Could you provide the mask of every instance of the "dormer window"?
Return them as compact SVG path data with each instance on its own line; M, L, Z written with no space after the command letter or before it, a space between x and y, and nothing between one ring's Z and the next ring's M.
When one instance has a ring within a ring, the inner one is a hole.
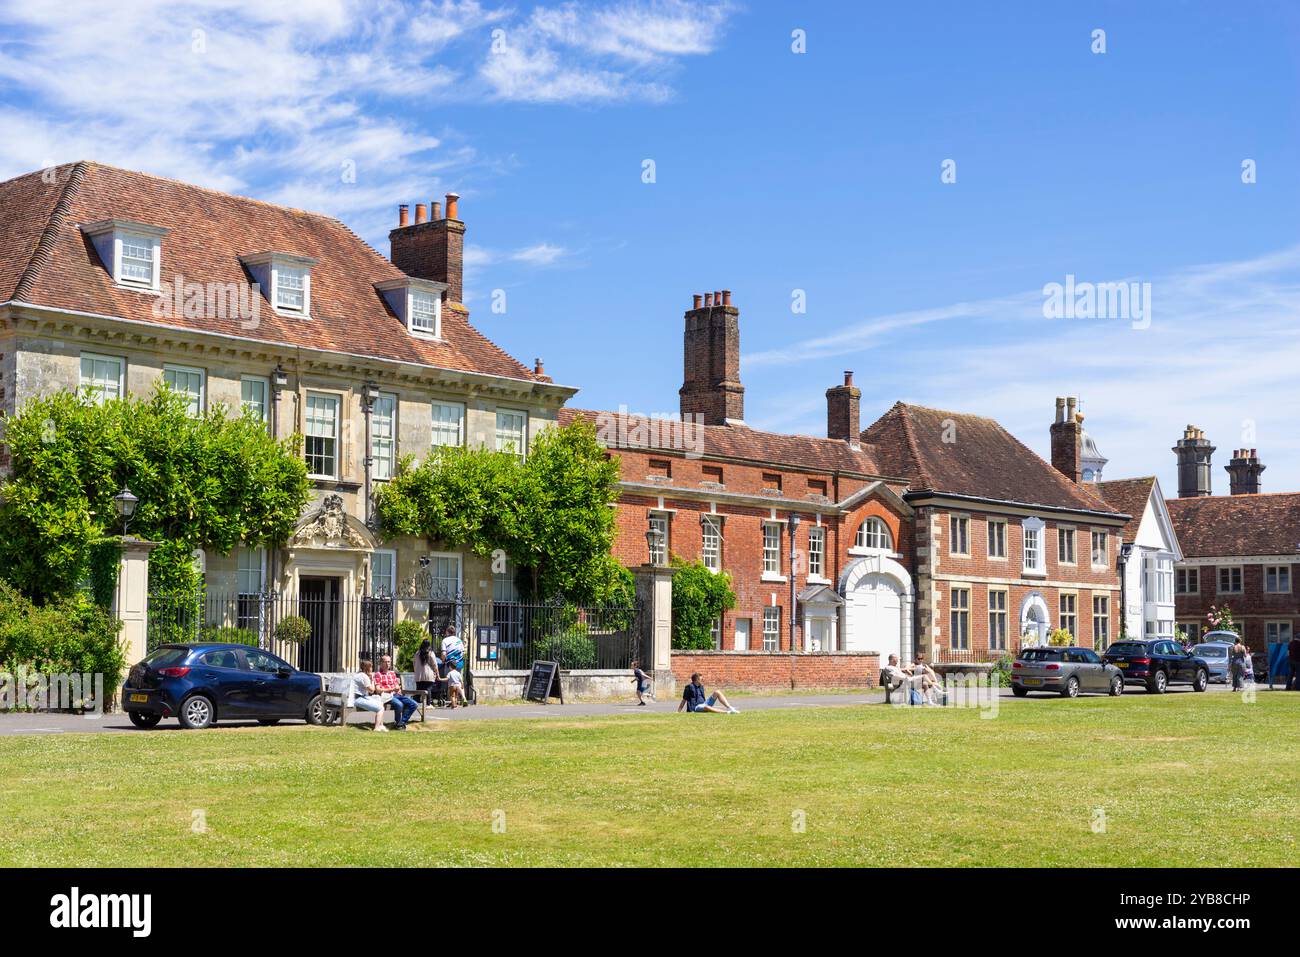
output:
M278 252L264 252L254 255L241 257L241 261L277 312L284 315L306 318L311 318L311 268L318 263L316 259Z
M411 335L420 338L441 339L441 304L443 292L447 289L447 284L413 277L403 277L376 284L376 289L380 292L388 306L405 326Z
M101 260L118 286L148 291L159 291L161 276L161 245L166 229L128 220L108 219L83 226L82 230L91 240Z

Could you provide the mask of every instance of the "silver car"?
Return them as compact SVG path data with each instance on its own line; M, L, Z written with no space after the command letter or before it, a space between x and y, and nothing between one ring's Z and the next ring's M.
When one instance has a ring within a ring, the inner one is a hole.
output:
M1228 682L1230 675L1230 664L1229 653L1235 641L1235 635L1232 641L1211 640L1194 646L1190 649L1192 654L1203 659L1209 667L1210 681Z
M1024 697L1031 691L1045 691L1057 693L1064 697L1076 697L1081 693L1104 693L1113 696L1122 695L1124 688L1124 674L1113 664L1104 663L1099 655L1091 649L1071 646L1048 646L1024 649L1012 665L1012 689L1015 696Z

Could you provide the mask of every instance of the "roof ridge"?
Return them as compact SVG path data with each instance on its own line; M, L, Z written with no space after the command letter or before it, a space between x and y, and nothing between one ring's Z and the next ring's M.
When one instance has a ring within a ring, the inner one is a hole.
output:
M78 161L70 167L67 180L50 212L40 238L33 249L30 259L14 288L11 299L18 301L24 301L34 285L37 273L47 262L74 196L79 189L87 170L87 161Z

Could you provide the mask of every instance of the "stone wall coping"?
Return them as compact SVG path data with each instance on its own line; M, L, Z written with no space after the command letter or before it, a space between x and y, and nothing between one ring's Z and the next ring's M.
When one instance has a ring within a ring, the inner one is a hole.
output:
M837 658L868 657L879 657L880 653L876 651L798 651L794 652L784 651L739 650L675 649L670 653L674 656L717 656L740 657L774 657L787 658L793 655L802 658L830 657Z

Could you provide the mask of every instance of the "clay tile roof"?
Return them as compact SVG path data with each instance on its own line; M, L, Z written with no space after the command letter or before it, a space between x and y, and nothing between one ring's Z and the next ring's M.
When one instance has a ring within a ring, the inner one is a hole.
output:
M730 458L819 471L839 471L875 477L887 475L895 478L894 473L882 473L877 465L873 449L863 446L855 450L845 442L835 439L767 432L736 425L721 426L703 426L703 455ZM620 413L570 408L560 410L560 422L564 425L579 417L585 418L600 428L603 422L618 425ZM650 430L648 448L676 451L663 435L657 436ZM623 416L623 435L638 425ZM662 441L652 442L657 437Z
M1070 481L991 418L933 409L898 402L863 433L863 439L873 450L884 473L909 478L910 490L946 493L996 501L1111 514L1116 512L1090 488Z
M539 378L472 327L463 311L443 309L443 343L413 338L387 306L374 284L404 274L335 218L218 192L168 179L84 161L0 183L0 303L12 299L39 305L235 336L250 339L534 381ZM167 229L162 251L163 281L182 273L186 282L251 283L239 257L271 250L317 259L311 275L311 320L281 317L263 300L258 327L244 329L239 318L211 319L154 316L152 307L158 296L116 287L80 226L107 219L131 220Z
M1173 498L1166 501L1184 555L1189 558L1261 555L1297 555L1300 562L1300 493L1272 493L1266 494Z
M1122 531L1122 541L1128 543L1134 542L1147 504L1150 499L1156 480L1154 476L1105 481L1096 484L1097 490L1112 510L1130 515L1130 519Z

